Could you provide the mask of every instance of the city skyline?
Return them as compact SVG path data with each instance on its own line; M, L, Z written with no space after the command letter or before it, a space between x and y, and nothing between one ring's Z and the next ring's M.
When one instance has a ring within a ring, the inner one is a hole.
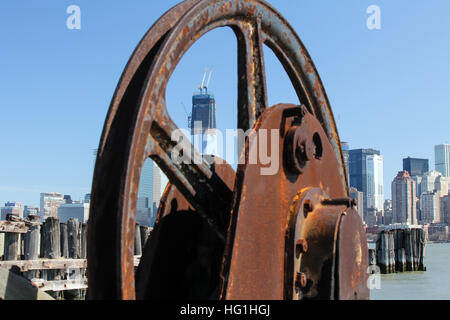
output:
M65 24L67 3L43 3L1 2L0 7L0 35L4 41L0 56L2 98L0 104L4 120L0 128L0 140L5 156L0 158L0 202L17 201L27 205L39 206L39 193L57 191L79 200L90 191L93 168L91 149L97 146L113 92L131 52L149 27L158 17L178 1L150 3L142 2L134 6L124 2L117 2L112 7L109 2L79 0L83 21L81 30L68 30ZM439 32L448 29L447 13L450 8L448 1L435 1L433 7L420 3L378 1L382 14L382 30L371 31L366 28L366 9L371 1L362 1L346 5L331 2L307 1L299 3L273 0L272 4L286 17L305 44L314 60L332 106L341 140L349 142L351 149L370 148L380 150L384 160L384 198L390 198L390 181L401 168L401 160L407 156L430 159L430 170L434 165L434 146L445 142L448 138L443 131L449 119L448 98L450 63L445 55L450 49L449 35ZM188 105L205 68L214 67L214 77L211 84L217 103L217 125L219 129L232 128L236 126L236 48L234 35L227 29L216 29L201 38L182 59L168 85L167 102L170 114L179 127L187 127L183 104ZM264 48L270 106L282 102L298 103L287 76L271 51ZM433 124L419 131L410 124ZM331 23L323 27L325 21Z
M26 206L34 206L41 207L40 199L38 203L26 202L20 200L15 198L12 199L6 199L5 201L1 201L0 204L4 203L13 202L18 202ZM160 179L159 186L160 194L162 194L168 181L167 178L158 167L160 174ZM349 148L349 142L344 142L346 150L343 147L343 151L362 150L364 149L357 149ZM41 193L59 193L63 195L67 193L56 191L41 191L37 197L42 197ZM90 188L87 193L80 194L78 197L74 197L79 200L77 201L82 201L86 195L90 193ZM402 160L410 159L417 160L429 160L431 159L416 158L412 158L408 156ZM383 201L388 199L392 201L392 197L386 196L386 191L383 192L384 196ZM430 168L426 173L437 171L436 168ZM147 161L151 166L156 165L152 160ZM350 176L350 171L348 167L346 167L347 173ZM349 178L349 187L353 187L350 182L350 177ZM374 149L368 148L363 148L366 149L372 150ZM383 164L385 159L382 156ZM385 188L386 183L382 184ZM356 188L358 191L362 191L360 189ZM94 148L94 155L96 155L95 150ZM153 191L153 187L149 188L154 192ZM401 166L398 166L400 171ZM380 150L374 150L378 152ZM152 197L155 197L154 193ZM383 154L380 152L381 156ZM1 192L0 197L1 199Z

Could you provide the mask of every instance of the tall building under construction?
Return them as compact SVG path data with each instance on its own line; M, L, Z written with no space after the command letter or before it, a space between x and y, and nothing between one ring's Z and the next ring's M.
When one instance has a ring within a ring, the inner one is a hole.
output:
M212 154L216 155L217 153L216 147L217 147L215 131L210 129L216 129L216 107L214 95L208 92L208 87L212 74L212 70L208 75L208 80L205 84L206 72L204 73L203 80L199 88L199 92L194 94L192 98L192 112L189 118L189 126L191 129L191 136L194 147L202 154Z
M208 129L216 129L216 115L215 102L214 95L210 93L201 91L199 94L194 94L192 98L192 114L190 118L191 135L205 134Z

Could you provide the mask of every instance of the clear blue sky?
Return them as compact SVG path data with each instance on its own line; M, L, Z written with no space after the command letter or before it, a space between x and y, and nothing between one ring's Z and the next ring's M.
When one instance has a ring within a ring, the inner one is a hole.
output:
M39 205L39 192L55 191L71 195L76 200L90 191L94 158L91 150L97 147L109 104L117 83L129 57L141 38L156 19L178 1L114 0L42 1L2 0L0 4L0 205L7 201L19 201L25 204ZM408 156L429 158L431 170L434 166L434 145L449 140L450 50L450 0L421 1L415 0L340 0L271 0L273 4L294 27L309 51L321 76L337 121L341 139L349 142L351 148L371 147L381 150L384 157L385 196L390 199L390 182L402 165L401 158ZM191 96L200 81L205 68L215 67L210 87L216 94L218 128L234 128L236 124L236 42L231 29L217 29L200 39L182 60L169 83L167 97L171 115L180 127L186 127L186 114L182 104L190 111ZM270 50L265 50L270 104L281 102L298 102L286 75ZM381 7L382 29L370 31L366 27L366 9L371 3ZM73 3L81 7L81 30L67 30L66 25L66 8Z

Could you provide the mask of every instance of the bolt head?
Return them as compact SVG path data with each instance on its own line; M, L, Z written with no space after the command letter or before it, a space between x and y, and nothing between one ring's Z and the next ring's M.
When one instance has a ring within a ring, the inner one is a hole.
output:
M299 239L296 244L296 252L297 258L300 254L305 253L308 251L308 244L306 240L304 239Z
M295 280L295 285L296 289L298 289L305 288L307 283L307 279L305 274L302 272L297 272Z
M313 205L311 201L310 200L306 200L303 205L303 213L305 218L307 218L308 214L313 211Z

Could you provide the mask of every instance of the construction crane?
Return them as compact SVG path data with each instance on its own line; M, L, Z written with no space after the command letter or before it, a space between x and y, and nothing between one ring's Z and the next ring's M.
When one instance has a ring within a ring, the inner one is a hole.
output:
M205 91L207 95L207 93L208 89L211 78L213 71L213 69L210 70L210 71L206 85L203 87L206 91Z
M203 90L205 90L205 94L207 94L207 89L208 89L212 74L213 70L213 69L210 70L207 82L205 85L205 81L207 73L207 69L205 69L203 76L202 81L198 88L199 88L201 94L203 94Z

